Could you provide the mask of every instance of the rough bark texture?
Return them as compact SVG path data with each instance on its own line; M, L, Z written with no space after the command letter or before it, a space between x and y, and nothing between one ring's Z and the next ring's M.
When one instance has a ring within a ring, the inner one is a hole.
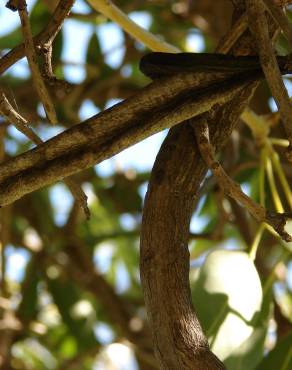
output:
M147 86L134 96L95 116L82 123L71 128L34 149L1 164L0 183L0 206L11 203L26 194L76 173L102 161L118 153L122 150L164 129L209 110L218 103L222 104L230 100L236 91L240 91L243 86L247 86L249 82L258 79L261 74L261 70L227 77L223 73L209 74L181 74L161 79Z
M200 156L190 123L194 124L198 117L172 128L160 150L153 169L144 206L141 237L140 271L146 306L153 332L154 346L161 370L202 370L225 369L224 364L210 351L207 340L197 319L190 295L189 274L189 258L188 245L189 225L199 188L205 176L207 169L205 164ZM220 150L226 142L237 123L240 115L254 93L257 83L253 82L234 95L232 100L220 107L215 107L205 114L210 130L210 138L216 150ZM233 54L254 54L254 43L249 33L245 32L234 47ZM239 0L234 3L240 8L234 15L234 22L241 13L240 3L245 4ZM270 21L270 32L274 33L277 27Z
M189 282L189 257L188 246L189 224L197 192L204 177L207 169L200 156L196 145L192 130L188 121L171 130L160 150L154 166L144 208L141 244L141 275L146 305L153 330L154 344L161 369L174 370L199 370L224 369L224 365L216 358L209 349L208 344L192 307ZM219 150L231 133L255 86L254 84L245 89L223 108L207 114L214 144Z

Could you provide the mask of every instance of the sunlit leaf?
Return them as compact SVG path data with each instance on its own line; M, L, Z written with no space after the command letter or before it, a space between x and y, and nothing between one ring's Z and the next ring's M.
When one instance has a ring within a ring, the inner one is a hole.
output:
M221 250L210 253L207 258L198 275L197 279L193 285L193 298L196 311L198 314L200 321L208 336L212 350L223 360L226 360L226 364L230 363L232 369L246 369L242 364L247 364L256 363L261 357L266 330L265 325L259 325L256 320L261 311L262 297L262 289L258 274L253 263L246 253L239 251L231 251Z
M92 324L86 324L86 319L74 317L72 310L74 305L80 300L80 296L78 290L75 285L74 285L68 281L63 281L60 279L48 279L47 281L49 290L53 297L54 301L57 306L60 313L70 332L75 336L78 341L79 346L85 348L91 345L96 342L92 332Z

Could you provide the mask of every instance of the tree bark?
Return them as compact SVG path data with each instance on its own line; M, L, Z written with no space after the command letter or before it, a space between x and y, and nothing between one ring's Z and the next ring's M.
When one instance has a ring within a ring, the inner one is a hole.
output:
M26 194L67 177L92 166L118 153L124 149L162 130L173 126L185 120L210 110L214 105L228 101L233 97L235 92L239 91L251 81L258 80L261 76L261 70L247 73L235 74L227 76L223 73L185 73L163 78L152 83L139 91L136 95L93 117L71 128L33 149L6 162L1 163L0 180L0 206L9 204Z
M192 305L189 282L189 255L188 248L189 224L199 187L204 178L207 169L199 154L192 128L189 120L171 130L162 146L155 162L144 206L141 241L141 277L146 306L153 332L154 346L161 369L170 370L192 370L225 369L223 365L210 350L205 336L199 323ZM231 133L242 111L245 107L256 85L255 82L235 96L233 100L221 108L207 114L214 146L218 149L222 147Z
M162 146L156 159L149 184L144 206L141 233L140 270L142 286L144 291L145 303L153 333L154 348L161 370L204 370L225 369L224 365L211 351L195 312L190 295L189 272L190 261L188 248L189 226L192 213L197 200L198 190L205 177L207 169L200 155L191 126L201 117L195 117L171 129ZM226 143L242 112L249 102L259 82L253 82L233 95L233 99L220 106L215 107L205 114L209 127L211 141L216 151L220 150ZM254 42L249 32L244 32L231 52L235 55L241 55L254 54ZM234 13L234 22L242 11L239 5L244 4L244 0L233 0L238 8ZM275 34L277 27L271 19L270 26L271 38Z

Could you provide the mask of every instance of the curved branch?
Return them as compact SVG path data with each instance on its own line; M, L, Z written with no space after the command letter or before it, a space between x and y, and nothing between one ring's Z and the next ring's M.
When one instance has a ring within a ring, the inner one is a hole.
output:
M145 301L153 332L156 353L161 369L193 370L224 369L223 365L210 350L206 339L193 309L190 293L189 278L189 254L187 245L189 233L189 224L197 192L206 172L206 167L200 156L199 151L195 143L191 127L189 121L171 130L162 146L155 163L145 201L142 225L141 246L141 277ZM230 134L255 87L256 83L243 90L234 99L222 108L206 114L211 132L213 145L218 149L222 146ZM195 126L196 118L191 121Z

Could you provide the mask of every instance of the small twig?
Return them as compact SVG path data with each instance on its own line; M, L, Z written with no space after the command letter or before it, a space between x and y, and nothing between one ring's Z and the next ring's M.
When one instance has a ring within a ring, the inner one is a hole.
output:
M33 130L29 125L26 119L23 117L13 108L4 94L5 93L0 93L0 114L7 118L18 130L26 136L33 142L37 145L42 145L43 141ZM88 220L90 217L90 212L87 203L87 197L80 186L71 178L67 178L63 180L68 187L77 203L83 210Z
M71 178L70 178L63 179L64 182L68 187L74 198L76 202L83 210L87 220L91 219L90 218L90 211L88 207L87 200L87 196L82 189L80 185L75 182L76 181Z
M227 54L231 49L239 38L244 33L248 26L248 22L247 15L246 13L243 13L240 17L234 24L231 29L222 40L219 45L216 49L216 52L224 54Z
M277 6L274 0L263 0L266 7L274 19L279 25L282 30L284 35L288 42L290 46L291 48L292 46L292 29L291 25L288 20L281 7Z
M0 114L5 117L21 132L33 142L39 145L43 142L33 130L29 125L27 121L16 111L14 109L11 105L3 92L1 93L0 94Z
M130 35L135 39L143 44L153 51L168 52L177 53L181 51L179 49L157 37L151 33L141 27L134 22L124 13L116 6L112 2L111 0L88 0L88 2L92 7L94 9L101 13L113 21L117 24Z
M41 50L43 53L44 59L44 63L43 67L46 79L47 78L55 78L55 76L53 72L52 63L52 44L49 42L42 46Z
M229 196L237 201L247 208L247 209L258 222L266 222L274 228L285 241L292 241L292 237L283 229L287 220L292 215L289 213L280 213L272 214L268 213L264 207L256 203L249 197L243 193L239 185L228 176L217 160L216 162L214 148L210 142L208 125L205 119L203 117L200 121L196 119L196 124L193 126L201 155L207 165L213 173L221 187L227 196Z
M255 39L258 49L261 65L273 96L277 104L286 132L290 144L286 152L288 160L292 162L292 107L289 100L289 97L282 79L281 74L269 35L267 20L265 14L265 8L261 0L246 0L247 11L249 23L249 27Z
M60 0L54 12L52 17L49 22L40 33L33 38L36 47L40 47L45 44L52 43L56 36L60 30L65 18L67 17L74 2L74 0ZM25 51L24 42L14 48L6 54L0 59L0 75L4 72L17 61L25 56ZM12 11L17 9L10 8L16 3L16 0L12 1L9 1L6 6L8 6Z
M27 11L27 5L25 0L18 0L18 5L17 7L22 26L22 31L23 35L26 54L29 66L31 70L33 82L34 84L40 99L44 107L48 120L53 124L57 124L57 118L54 106L51 98L43 80L37 63L37 57L34 45L33 38Z

